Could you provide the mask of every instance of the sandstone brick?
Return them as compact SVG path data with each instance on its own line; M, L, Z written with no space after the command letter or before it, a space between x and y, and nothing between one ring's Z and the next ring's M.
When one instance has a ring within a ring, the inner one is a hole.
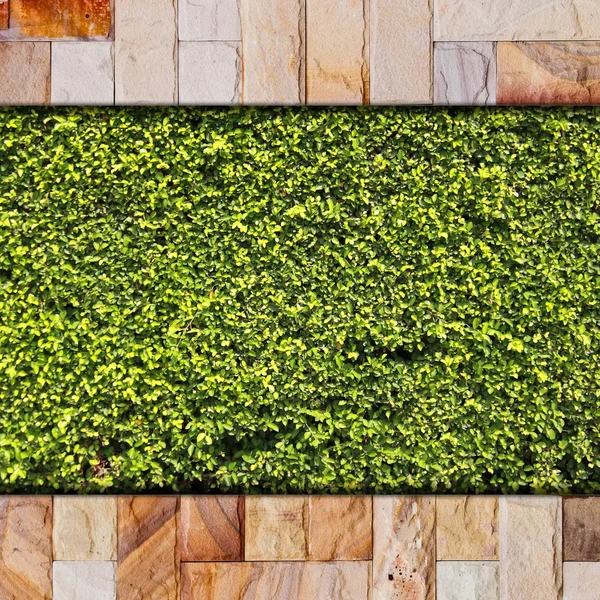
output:
M578 562L600 562L600 497L578 498L564 498L563 506L564 516L564 560Z
M11 105L40 105L50 103L50 43L44 42L0 42L0 104Z

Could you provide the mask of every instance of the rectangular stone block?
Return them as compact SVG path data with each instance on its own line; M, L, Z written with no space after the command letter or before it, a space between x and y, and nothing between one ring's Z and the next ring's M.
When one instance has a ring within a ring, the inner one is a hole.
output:
M500 600L499 589L499 563L490 561L446 561L437 563L436 584L437 590L437 600Z
M8 0L0 0L0 30L7 29L9 25L9 9Z
M593 563L578 562L574 563L563 563L563 570L564 584L563 593L563 600L597 600L600 596L600 563Z
M435 578L435 498L424 496L375 496L373 502L373 600L388 600L392 598L418 600L435 600L436 589Z
M247 561L265 561L306 560L308 555L307 541L308 503L308 498L300 496L247 496L246 501L245 542L245 556Z
M566 497L563 501L564 521L564 560L578 562L600 562L600 497L579 498L575 497Z
M368 600L369 563L359 561L341 562L330 563L270 562L248 563L182 563L182 600L226 600L248 598L255 600Z
M432 0L370 0L370 19L371 23L370 58L370 100L372 104L430 104L432 100L431 54L432 40Z
M587 0L438 0L434 3L435 9L435 41L459 41L564 40L586 40L600 39L600 3Z
M53 565L53 600L116 600L116 563L111 561L67 561L63 562L57 561Z
M179 42L179 104L184 105L224 105L241 104L242 70L241 43L237 42Z
M182 561L244 561L244 541L245 501L243 496L182 496L181 501L180 530L180 549Z
M513 43L498 43L498 67L497 100L499 104L600 104L600 42L558 43L523 42Z
M436 553L438 561L489 561L498 560L499 556L498 541L498 498L490 496L437 496L436 501Z
M506 496L499 499L500 549L500 590L502 600L523 600L523 598L534 598L538 600L560 600L562 585L562 499L558 497L526 497Z
M309 552L309 560L331 561L336 560L369 560L372 556L372 498L368 496L349 497L345 496L310 496L309 501L309 532L308 536Z
M242 19L244 70L244 81L243 100L245 104L301 104L305 102L305 0L242 0Z
M109 105L114 104L114 46L112 42L62 42L52 44L51 102L56 105Z
M5 496L0 498L0 599L5 600L52 600L52 496Z
M179 40L184 41L241 41L240 4L241 0L179 0L178 20L179 24Z
M306 34L307 38L307 104L336 104L357 105L369 103L369 0L307 0Z
M51 60L50 43L44 42L0 42L0 105L40 105L50 103L50 64Z
M118 498L118 552L117 593L119 600L179 600L179 579L180 565L177 535L177 525L179 501L178 497L124 496Z
M496 101L496 44L483 42L436 42L434 48L434 103L440 105L494 105Z
M177 34L177 18L174 0L119 0L116 16L115 73L116 104L177 104L178 99L177 76L178 45Z

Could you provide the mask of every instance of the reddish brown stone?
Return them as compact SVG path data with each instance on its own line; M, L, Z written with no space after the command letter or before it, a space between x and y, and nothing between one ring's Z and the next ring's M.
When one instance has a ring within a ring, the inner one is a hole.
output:
M8 0L0 0L0 29L7 29L9 24L9 9Z
M589 498L564 498L563 510L564 526L563 530L564 540L564 561L583 562L600 562L600 497L591 497Z

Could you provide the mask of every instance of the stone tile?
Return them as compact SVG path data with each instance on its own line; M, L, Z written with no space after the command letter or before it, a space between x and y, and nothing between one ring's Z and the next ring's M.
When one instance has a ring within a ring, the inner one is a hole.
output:
M306 560L308 554L307 541L308 499L304 496L247 496L246 501L245 542L245 560L252 561Z
M0 0L0 29L7 29L9 25L9 19L8 0Z
M594 563L577 562L573 563L563 563L563 600L598 600L600 597L600 563Z
M255 600L367 600L369 581L369 563L356 561L348 562L339 562L330 563L270 562L244 563L182 563L182 600L226 600L248 598Z
M585 562L600 562L600 497L579 498L573 497L563 499L564 555L564 561Z
M559 600L562 586L562 499L558 497L529 497L507 496L499 498L500 552L500 588L502 600L523 600L523 598L534 598L538 600Z
M434 529L435 517L435 498L424 496L374 496L373 504L373 600L388 600L392 598L416 600L435 600L435 533Z
M34 105L47 104L50 99L50 43L44 42L0 42L0 105Z
M239 104L241 100L242 63L241 54L241 44L237 42L179 42L179 103L183 105L206 104L204 105L233 104Z
M51 600L52 596L52 496L5 496L0 498L0 599L5 600Z
M368 0L306 0L307 68L307 104L337 104L358 105L369 102L369 33Z
M243 496L182 496L181 501L180 532L180 549L182 561L244 561L244 535L245 505Z
M124 496L118 498L118 552L117 593L119 600L178 600L179 574L180 565L177 538L177 517L179 498L171 496L154 497L150 496Z
M434 3L435 9L435 41L500 41L523 40L573 40L600 39L600 3L587 0L438 0Z
M498 560L499 556L498 541L498 498L490 496L437 496L436 501L436 552L437 560L465 561L469 560L488 561Z
M54 501L54 524L53 533L54 559L60 561L79 561L83 560L112 561L117 559L117 498L113 496L55 496Z
M68 561L63 562L57 561L53 565L53 600L116 600L116 563L111 561L78 561L74 562Z
M494 105L496 101L496 44L483 42L436 42L434 48L434 103L442 105Z
M519 43L498 43L498 67L497 100L499 104L589 104L600 103L600 42L562 43Z
M109 105L114 104L114 46L112 42L62 42L52 44L52 63L51 96L52 104L73 105Z
M309 551L309 560L329 561L334 560L367 560L372 558L372 498L368 496L349 497L345 496L310 496L309 501L309 533L308 537Z
M437 563L436 584L437 590L437 600L499 600L499 562L485 561L446 561Z
M116 104L177 104L178 99L177 82L177 65L178 49L175 0L120 0L116 13L115 68Z
M305 0L242 0L242 16L244 71L244 83L243 98L245 104L301 104L305 102Z
M432 103L431 52L432 18L432 0L370 0L370 19L371 23L370 60L370 100L372 104L428 104Z
M179 24L179 39L183 41L241 41L240 6L241 0L179 0L178 20Z

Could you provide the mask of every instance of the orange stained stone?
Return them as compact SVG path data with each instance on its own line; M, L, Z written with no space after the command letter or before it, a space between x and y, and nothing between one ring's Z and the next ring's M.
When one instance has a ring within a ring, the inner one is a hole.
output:
M7 29L9 24L9 9L8 0L0 0L0 29Z

